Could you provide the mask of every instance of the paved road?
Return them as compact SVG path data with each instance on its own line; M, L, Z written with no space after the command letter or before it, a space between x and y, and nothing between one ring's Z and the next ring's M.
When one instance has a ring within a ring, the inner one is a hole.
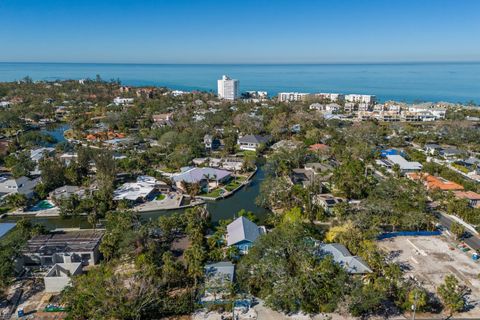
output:
M480 252L480 239L479 237L468 232L467 232L469 236L463 240L466 244L476 251ZM436 216L439 220L440 224L448 229L450 229L450 227L454 221L450 218L441 212L437 211L435 213Z

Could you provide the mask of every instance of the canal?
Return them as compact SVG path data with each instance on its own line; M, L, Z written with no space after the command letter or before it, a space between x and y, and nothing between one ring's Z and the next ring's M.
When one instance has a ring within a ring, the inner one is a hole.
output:
M265 176L265 173L262 166L260 166L248 185L245 186L229 197L221 200L207 202L207 208L211 216L212 223L224 219L232 218L241 210L243 209L254 212L261 222L265 219L269 211L264 208L257 206L255 202L260 190L260 185ZM91 227L86 218L87 217L68 217L64 218L60 217L34 217L30 218L34 222L43 225L48 229L63 228L89 228ZM56 138L57 142L65 141L63 134L65 130L69 129L69 124L42 129L42 131L51 135ZM182 213L184 210L171 210L167 211L156 211L141 214L142 221L154 220L163 215L170 215L176 212ZM0 222L14 222L22 218L19 217L5 217Z
M207 201L207 209L210 213L212 222L218 222L219 220L232 218L242 209L253 212L262 222L270 211L256 205L255 201L259 193L261 181L264 179L265 174L262 167L259 168L249 184L245 186L234 194L227 198L216 201ZM33 222L43 225L48 229L63 228L92 228L85 216L78 216L74 217L31 217ZM170 215L176 212L181 213L185 210L170 210L168 211L157 211L140 214L143 222L154 220L163 215ZM0 222L13 222L18 221L22 217L4 217Z

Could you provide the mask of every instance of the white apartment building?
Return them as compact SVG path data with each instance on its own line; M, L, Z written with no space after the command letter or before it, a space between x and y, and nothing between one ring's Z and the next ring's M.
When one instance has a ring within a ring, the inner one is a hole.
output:
M220 99L231 100L236 100L239 96L239 80L233 79L223 74L222 79L221 79L217 81L218 89L218 96Z
M345 96L345 101L348 102L357 103L374 104L376 101L376 96L372 95L351 94L350 94L346 95Z
M345 97L343 94L335 93L316 93L314 96L317 98L325 99L330 101L333 102L338 102L343 101Z
M439 119L445 119L446 113L446 109L440 108L431 107L422 105L413 105L408 107L409 112L418 113L429 113L438 120Z
M288 102L303 101L307 99L310 95L309 93L288 92L280 92L278 95L278 101L283 102Z

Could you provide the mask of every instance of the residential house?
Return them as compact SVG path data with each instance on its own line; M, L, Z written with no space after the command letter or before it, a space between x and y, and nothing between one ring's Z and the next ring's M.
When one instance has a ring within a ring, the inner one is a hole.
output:
M9 194L13 194L18 193L25 195L27 198L31 198L33 195L35 186L40 182L40 178L33 179L23 176L19 178L8 177L2 176L0 179L0 198Z
M291 140L281 140L272 145L271 148L272 150L277 151L281 150L292 151L301 146L303 143L299 141Z
M434 155L435 153L439 153L442 149L442 147L440 145L432 143L428 143L424 145L424 149L427 154Z
M254 223L246 218L242 216L235 220L227 226L227 231L226 238L228 247L234 246L238 249L241 254L247 254L249 250L260 235L266 233L266 229L262 226L258 226Z
M54 200L68 199L74 195L78 196L80 198L84 198L85 196L86 190L83 188L76 186L64 185L64 186L57 188L49 193L49 199Z
M433 176L427 173L420 173L412 172L406 174L406 177L412 180L418 181L422 181L428 190L454 191L464 190L463 186L454 182L445 179L440 177Z
M115 99L114 97L113 103L118 106L123 105L128 105L133 103L134 102L134 98L126 98L116 97Z
M239 138L237 142L238 145L241 150L254 151L256 151L261 145L265 145L269 143L271 139L271 137L269 136L253 135L246 135L244 136Z
M473 171L474 171L476 168L479 173L480 171L480 159L479 159L475 157L470 157L464 160L460 160L455 163L457 163L463 166L464 166L470 170Z
M410 172L420 171L422 169L422 165L418 162L414 162L408 161L403 157L400 155L387 155L386 158L382 159L376 161L377 164L385 167L389 169L393 169L393 167L397 165L399 168L401 173L404 174Z
M322 207L326 213L331 213L333 208L338 204L346 201L340 197L336 197L331 194L316 194L318 195L314 195L313 200L314 203Z
M315 180L315 172L312 170L299 168L295 168L294 170L293 168L290 177L290 179L293 184L297 184L301 185L305 188L313 184Z
M207 150L212 150L212 151L216 150L221 147L221 143L220 139L208 134L206 134L203 139L206 151Z
M468 200L470 206L474 208L480 208L480 194L477 193L472 191L453 191L454 195L459 199L464 199Z
M231 172L229 171L215 168L205 167L184 167L179 174L175 174L172 179L178 189L184 190L182 182L187 183L198 183L204 190L209 184L211 180L216 184L212 187L217 187L219 183L226 183L231 177Z
M164 113L160 114L156 114L152 115L152 119L154 123L153 126L156 127L172 126L173 124L173 113Z
M151 176L143 175L142 176L138 176L136 180L137 183L140 183L153 186L158 191L163 193L167 193L171 191L171 189L170 185L163 181L157 179Z
M105 231L98 230L83 230L68 232L57 232L35 236L27 242L26 246L22 251L22 255L21 262L25 265L52 266L58 263L82 263L82 265L97 264L100 258L99 246Z
M446 158L455 158L460 156L464 154L464 152L456 148L452 147L447 147L449 148L444 148L440 150L439 155Z
M373 272L365 261L361 257L357 256L352 256L348 249L344 245L337 243L323 244L319 244L316 254L321 257L327 255L332 256L333 260L340 265L350 274L365 274Z
M140 182L129 182L125 183L114 191L113 200L126 200L134 202L142 202L152 197L156 189L154 185L148 183Z
M78 262L76 263L56 263L47 273L44 277L45 292L50 293L59 293L64 289L71 284L71 277L78 275L82 273L82 263Z

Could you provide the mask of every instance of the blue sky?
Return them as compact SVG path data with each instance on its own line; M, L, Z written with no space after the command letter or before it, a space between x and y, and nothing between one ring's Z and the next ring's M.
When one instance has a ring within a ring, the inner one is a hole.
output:
M328 0L222 0L114 0L0 0L0 61L150 63L314 63L436 61L480 61L480 1L474 0Z

